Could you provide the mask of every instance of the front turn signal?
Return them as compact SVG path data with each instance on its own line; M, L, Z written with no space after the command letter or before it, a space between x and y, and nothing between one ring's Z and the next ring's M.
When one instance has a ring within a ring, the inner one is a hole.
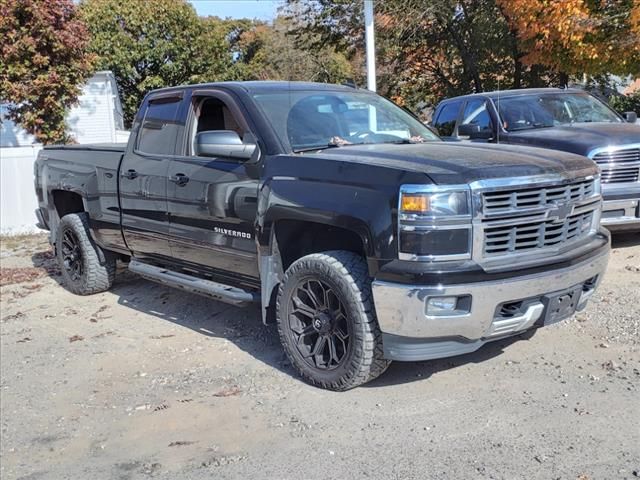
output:
M419 195L406 194L402 195L401 208L402 212L409 213L425 213L429 211L430 206L429 197L426 195Z

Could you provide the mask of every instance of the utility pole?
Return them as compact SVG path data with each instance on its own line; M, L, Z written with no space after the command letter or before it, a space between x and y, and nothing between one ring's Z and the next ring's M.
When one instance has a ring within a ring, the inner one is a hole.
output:
M367 88L375 93L376 90L375 44L374 31L374 9L373 0L364 0L365 28L366 56L367 82Z

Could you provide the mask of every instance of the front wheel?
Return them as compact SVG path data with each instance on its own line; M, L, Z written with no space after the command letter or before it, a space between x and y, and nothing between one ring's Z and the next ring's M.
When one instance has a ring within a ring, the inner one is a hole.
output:
M115 257L108 252L101 252L90 236L88 218L86 213L66 214L59 223L56 240L56 254L66 289L77 295L87 295L101 292L109 289L115 277L116 263Z
M280 286L277 304L279 335L286 353L292 364L307 381L314 385L331 390L342 391L350 389L374 379L385 371L391 361L383 359L381 335L374 311L369 277L366 264L360 256L348 251L330 251L301 257L289 267Z

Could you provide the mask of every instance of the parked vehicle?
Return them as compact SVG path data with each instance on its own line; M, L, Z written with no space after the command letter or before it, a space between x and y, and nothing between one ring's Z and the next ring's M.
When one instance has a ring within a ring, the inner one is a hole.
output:
M542 88L504 91L476 94L448 99L439 104L434 114L433 124L444 138L451 141L469 141L532 146L564 151L586 156L596 162L601 170L604 201L602 224L613 230L640 230L640 125L636 124L636 114L628 111L623 118L602 102L584 91L575 89Z
M600 228L601 198L599 173L594 163L578 155L518 147L444 143L411 115L375 93L340 86L282 82L240 82L177 87L152 92L143 100L127 145L49 146L38 157L35 173L39 222L49 230L67 289L81 295L105 291L113 283L117 258L129 262L129 270L153 280L239 306L261 301L264 322L275 318L282 343L293 366L313 385L344 391L380 376L392 360L417 361L474 352L484 343L562 320L584 307L602 278L609 257L609 233Z

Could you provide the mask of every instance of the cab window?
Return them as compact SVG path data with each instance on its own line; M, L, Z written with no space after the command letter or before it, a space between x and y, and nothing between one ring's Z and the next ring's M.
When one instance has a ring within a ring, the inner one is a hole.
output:
M483 99L474 99L467 102L461 123L463 125L475 125L479 126L481 131L493 131L492 121L487 108L487 102Z
M213 131L220 130L233 131L237 133L241 140L245 138L247 131L243 124L225 102L215 97L195 97L193 100L193 109L194 113L190 139L190 155L195 155L195 140L198 133L206 131Z
M438 131L441 136L449 137L453 135L456 123L462 102L460 101L455 101L446 104L442 107L434 123L434 126Z
M143 119L138 136L137 143L137 150L142 153L151 154L158 154L173 155L175 151L177 132L180 125L177 119L178 111L181 104L181 98L162 98L155 100L150 100Z

